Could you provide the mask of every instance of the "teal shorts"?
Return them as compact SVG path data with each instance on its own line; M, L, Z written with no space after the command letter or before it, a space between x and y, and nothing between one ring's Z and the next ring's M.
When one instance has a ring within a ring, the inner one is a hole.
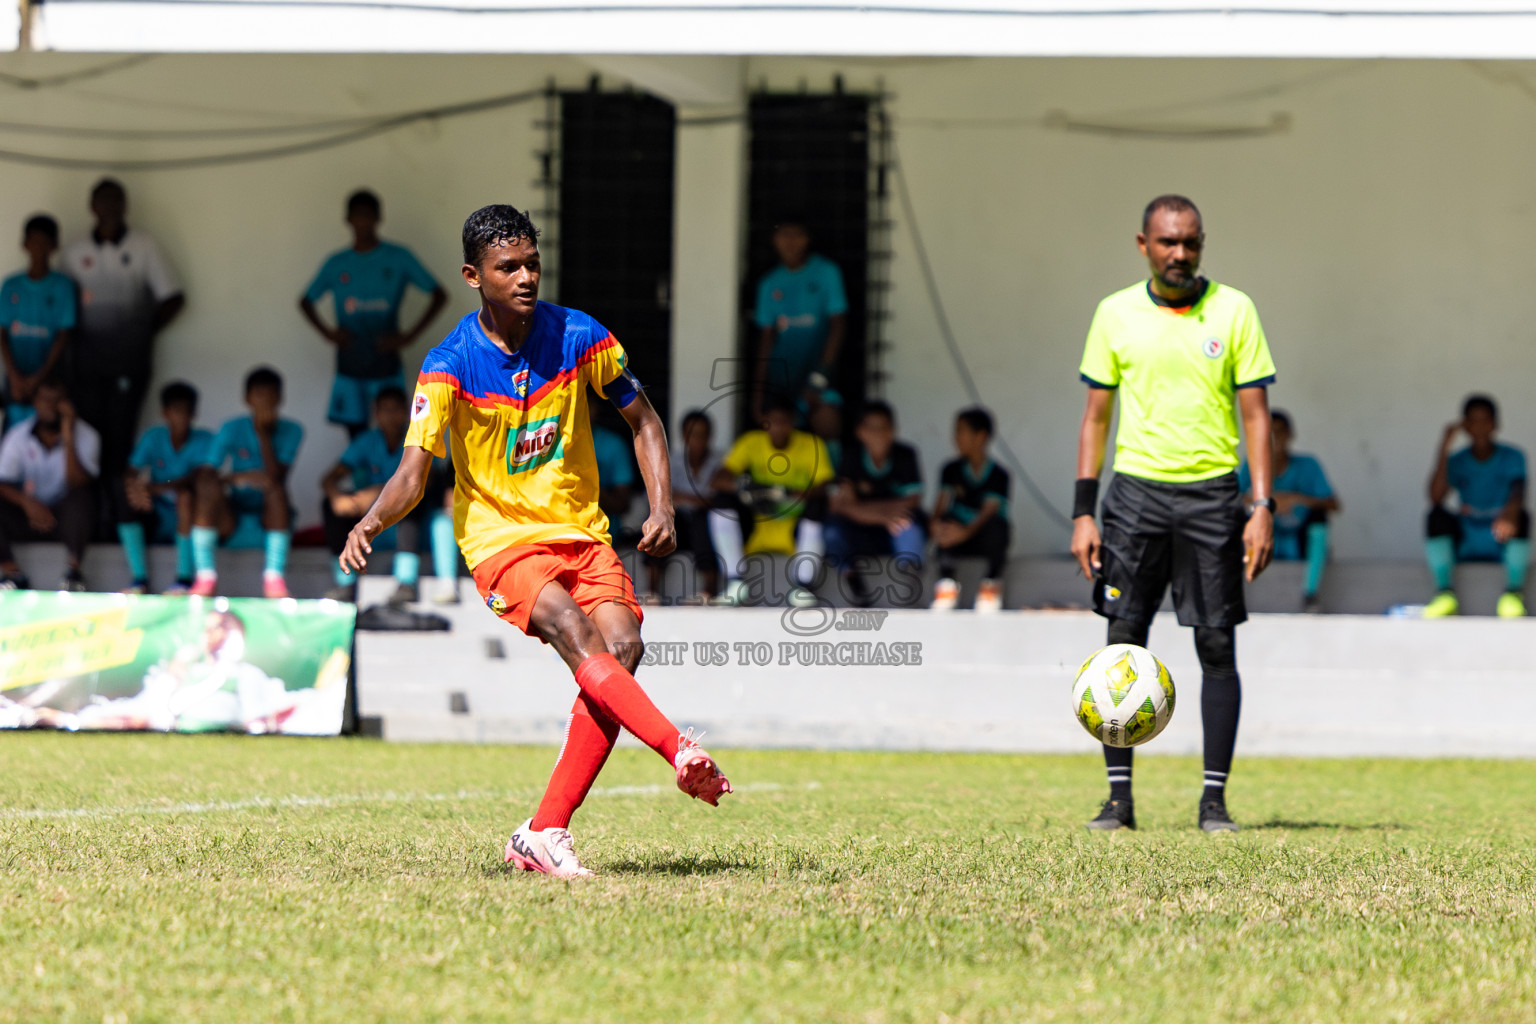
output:
M380 391L392 387L404 389L404 375L368 379L356 378L338 374L333 385L327 418L329 422L348 427L367 427L370 421L374 402Z

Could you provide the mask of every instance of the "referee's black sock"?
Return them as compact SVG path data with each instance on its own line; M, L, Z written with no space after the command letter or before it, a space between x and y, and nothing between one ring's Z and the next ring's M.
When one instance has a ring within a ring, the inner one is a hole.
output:
M1105 744L1104 751L1107 776L1110 788L1110 800L1132 801L1132 783L1133 749L1111 747ZM1111 645L1125 643L1146 647L1150 624L1112 617L1109 622L1107 632L1107 643Z
M1233 758L1241 706L1241 686L1235 660L1235 631L1230 628L1196 627L1196 646L1203 670L1201 702L1204 737L1204 789L1201 802L1211 800L1224 801L1224 789Z
M1110 799L1115 800L1132 801L1132 770L1133 748L1120 748L1104 745L1104 755L1110 791Z

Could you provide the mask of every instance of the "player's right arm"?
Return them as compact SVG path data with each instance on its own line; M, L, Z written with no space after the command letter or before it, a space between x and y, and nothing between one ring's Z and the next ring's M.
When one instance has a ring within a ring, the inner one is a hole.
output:
M1103 467L1114 402L1114 391L1100 387L1090 387L1083 417L1080 426L1077 461L1077 479L1098 481ZM1074 517L1071 550L1086 578L1092 579L1101 566L1100 556L1101 538L1094 514L1090 512Z
M384 487L370 509L349 533L344 549L339 558L339 564L345 573L365 572L373 541L381 532L402 520L419 502L424 494L433 459L432 451L408 444L404 449L399 467Z
M1445 429L1434 469L1428 485L1430 503L1433 507L1441 505L1452 489L1449 479L1449 459L1458 435L1463 428L1463 421L1458 421L1448 425Z
M332 260L328 259L323 265L315 278L301 297L298 304L301 313L309 324L328 342L344 348L352 341L350 331L340 326L330 327L319 315L314 304L327 293L333 290Z
M383 531L403 519L420 501L425 491L435 455L447 455L447 439L458 376L451 359L441 357L435 349L424 362L411 407L411 414L399 467L387 482L369 510L349 533L344 549L337 560L345 573L364 572L374 539Z

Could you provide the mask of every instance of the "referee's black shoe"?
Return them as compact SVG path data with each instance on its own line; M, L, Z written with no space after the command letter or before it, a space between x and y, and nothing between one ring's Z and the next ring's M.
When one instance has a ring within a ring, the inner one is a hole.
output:
M1136 830L1133 801L1112 798L1105 801L1097 817L1086 824L1089 830L1118 830L1123 829Z
M1239 830L1239 826L1232 820L1227 811L1223 800L1209 799L1201 802L1199 806L1198 817L1199 826L1205 833L1234 832Z

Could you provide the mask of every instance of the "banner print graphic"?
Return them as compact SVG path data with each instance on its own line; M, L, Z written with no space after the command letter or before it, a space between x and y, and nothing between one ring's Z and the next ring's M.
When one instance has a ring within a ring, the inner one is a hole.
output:
M0 593L0 728L51 728L73 730L223 731L337 736L343 724L356 607L329 601L212 599L14 591Z

